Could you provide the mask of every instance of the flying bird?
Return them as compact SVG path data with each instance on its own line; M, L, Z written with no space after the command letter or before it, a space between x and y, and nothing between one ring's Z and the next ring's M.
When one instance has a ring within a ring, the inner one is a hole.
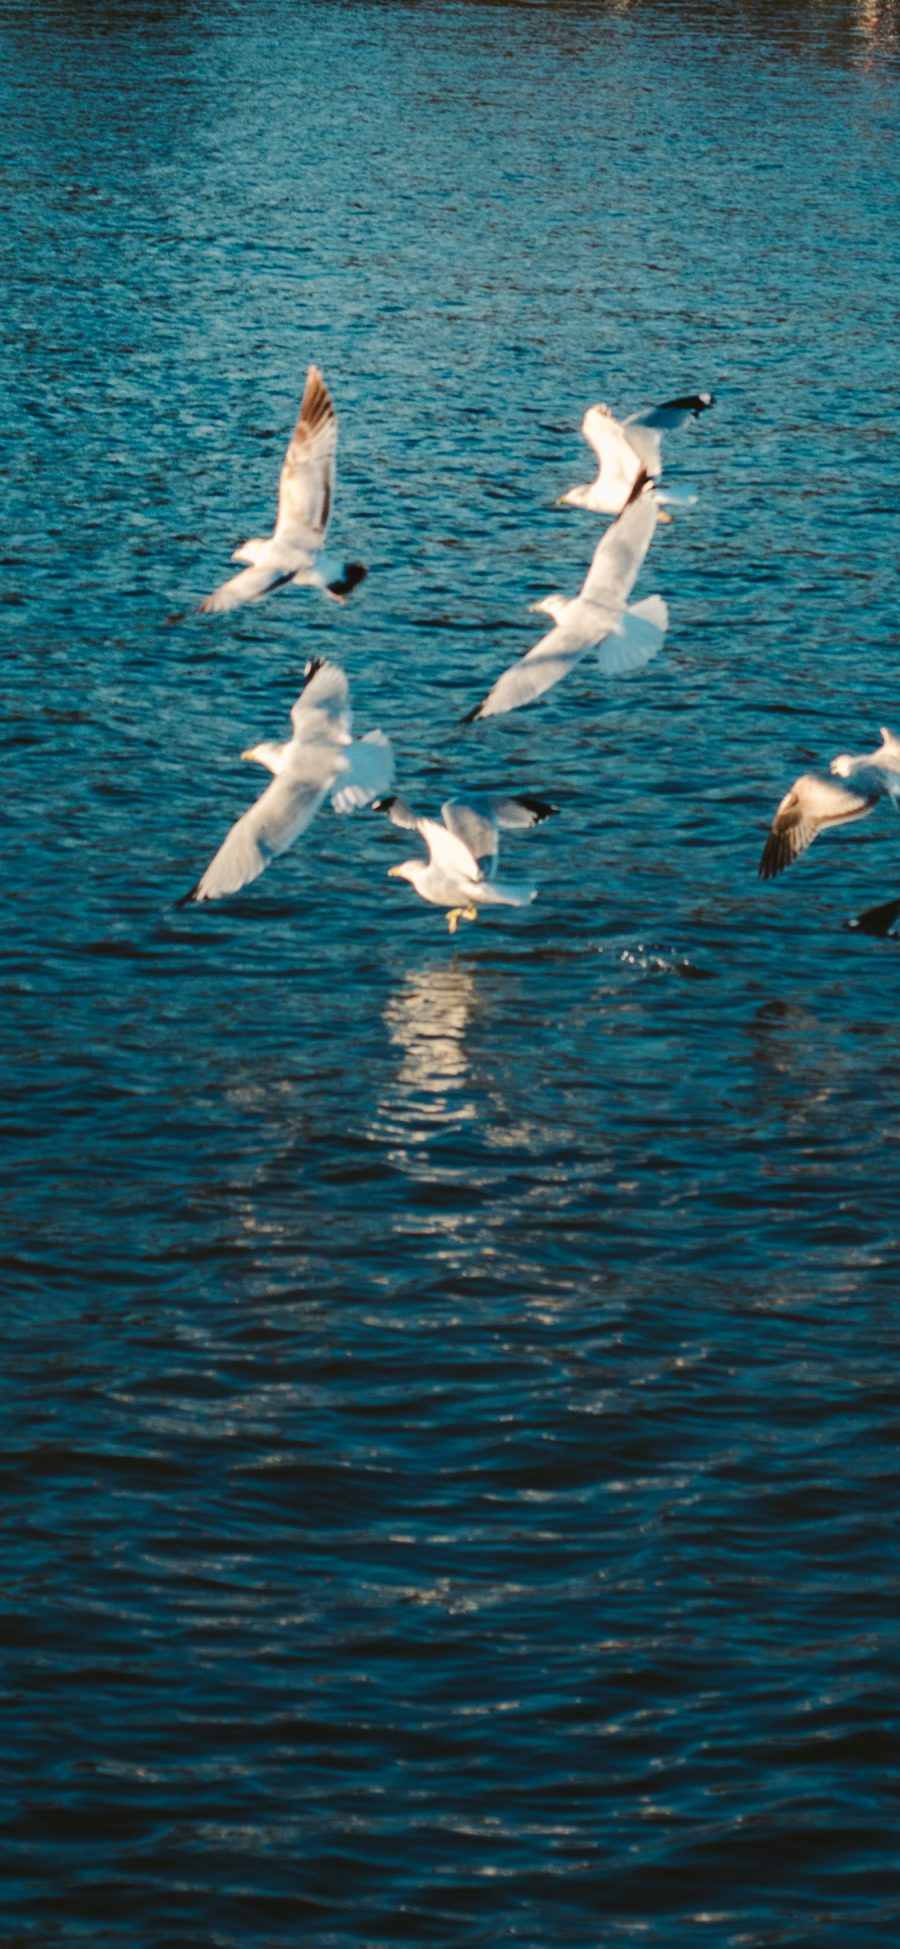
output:
M577 506L596 512L616 515L626 504L639 474L643 469L655 483L662 473L662 435L712 407L714 402L711 393L702 393L672 400L620 421L605 404L597 404L588 409L582 421L582 433L597 457L598 472L594 482L572 488L563 495L560 503ZM664 494L659 497L663 503L691 505L696 497Z
M232 560L250 564L207 596L198 606L202 612L224 611L261 598L284 584L317 587L340 603L368 572L361 563L345 563L323 550L334 493L337 438L337 419L330 395L318 367L310 365L296 426L281 468L277 520L271 537L250 539L234 552Z
M347 679L342 669L333 663L312 659L307 663L303 687L291 711L292 735L285 743L263 742L241 753L242 758L260 763L273 774L271 784L233 826L197 884L178 902L217 900L248 885L309 826L326 796L330 794L335 810L342 813L370 803L391 788L394 766L391 742L378 729L353 742Z
M441 807L441 821L418 817L403 798L396 796L377 800L374 809L385 811L396 826L417 832L426 843L429 857L409 859L389 869L389 876L407 879L426 902L447 908L448 930L453 935L461 918L476 920L479 907L488 905L525 906L536 898L536 889L529 884L498 881L499 832L524 830L546 819L558 808L532 796L507 797L500 794L450 800Z
M640 473L627 506L598 542L582 590L571 601L556 593L532 606L554 618L555 627L500 677L486 697L464 719L468 722L517 709L542 695L562 679L591 649L597 649L602 674L614 677L642 667L658 651L668 624L668 607L659 595L651 596L630 607L626 603L654 534L658 516L658 499L646 473Z
M774 878L794 862L810 846L819 832L869 815L882 798L887 798L900 810L900 740L884 727L880 728L881 746L872 753L859 755L841 754L831 762L829 775L805 774L797 778L778 806L759 864L759 876L766 880Z

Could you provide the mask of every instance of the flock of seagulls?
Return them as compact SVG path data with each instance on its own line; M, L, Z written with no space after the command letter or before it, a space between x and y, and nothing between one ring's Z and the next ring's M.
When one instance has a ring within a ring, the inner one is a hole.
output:
M486 905L522 907L537 897L534 885L498 878L500 832L525 831L549 817L557 808L538 797L493 795L449 799L437 818L419 816L392 789L396 763L390 739L378 728L353 739L348 681L338 664L312 657L291 714L291 736L283 742L263 741L240 754L273 774L265 790L231 828L212 860L181 904L221 900L251 883L308 828L326 797L342 815L369 805L424 841L428 856L408 859L391 868L388 876L406 880L425 901L445 909L450 933ZM663 436L712 407L713 397L707 392L677 398L619 420L604 403L590 406L581 429L597 460L596 478L563 494L559 503L614 517L596 545L584 582L574 597L552 592L531 606L553 624L526 654L506 669L463 721L467 723L520 709L546 694L592 651L604 676L615 677L643 668L660 649L668 626L668 606L658 593L630 603L629 599L659 522L671 520L668 506L693 506L696 497L660 491ZM247 540L231 558L245 566L200 602L202 612L227 612L290 584L312 587L341 604L366 575L365 567L325 549L334 497L338 417L320 369L310 365L294 431L281 468L276 522L271 536ZM820 831L866 816L885 797L900 810L900 740L884 728L877 751L834 758L827 775L804 774L795 781L777 808L758 868L762 879L773 879L800 857Z

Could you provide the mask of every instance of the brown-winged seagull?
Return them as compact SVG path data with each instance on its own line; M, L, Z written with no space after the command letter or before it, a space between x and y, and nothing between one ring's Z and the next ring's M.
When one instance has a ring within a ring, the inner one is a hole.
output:
M885 727L880 728L881 746L872 753L856 755L841 754L830 763L830 775L804 774L797 778L778 806L759 864L759 876L766 880L774 878L792 864L810 846L820 831L867 816L885 796L900 810L900 740Z
M220 612L259 599L282 585L314 586L341 603L367 573L362 563L346 563L323 550L334 493L337 438L337 420L331 397L317 366L310 365L296 426L281 468L277 520L271 537L250 539L234 552L232 560L250 564L199 603L202 612Z

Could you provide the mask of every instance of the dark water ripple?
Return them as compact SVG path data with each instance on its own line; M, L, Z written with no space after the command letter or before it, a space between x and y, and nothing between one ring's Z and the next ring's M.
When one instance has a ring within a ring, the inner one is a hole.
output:
M774 888L754 877L768 817L790 778L897 721L897 18L888 1L480 5L473 0L256 6L1 4L6 412L2 557L5 924L0 955L5 1075L3 1489L2 1944L218 1949L398 1944L896 1945L900 1642L896 942L850 931L850 917L899 892L890 814L828 839ZM174 906L248 798L237 752L282 725L310 650L346 663L360 725L390 728L408 795L427 806L472 783L546 791L561 811L527 846L539 902L456 935L385 876L399 840L373 818L320 821L260 885L213 913ZM700 504L656 540L640 592L664 591L673 617L664 652L636 684L605 688L587 665L537 710L463 731L459 716L532 635L526 603L580 582L594 531L555 500L585 467L577 424L592 398L622 406L707 385L718 407L671 446L670 473ZM265 512L308 360L322 363L342 415L336 538L372 569L347 611L285 597L211 625L193 607Z

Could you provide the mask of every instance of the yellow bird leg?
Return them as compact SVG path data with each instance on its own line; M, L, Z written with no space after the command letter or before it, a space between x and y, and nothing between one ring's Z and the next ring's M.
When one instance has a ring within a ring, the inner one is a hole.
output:
M455 934L459 921L463 918L472 921L477 920L478 908L472 903L464 907L453 908L447 911L448 928L451 935Z

